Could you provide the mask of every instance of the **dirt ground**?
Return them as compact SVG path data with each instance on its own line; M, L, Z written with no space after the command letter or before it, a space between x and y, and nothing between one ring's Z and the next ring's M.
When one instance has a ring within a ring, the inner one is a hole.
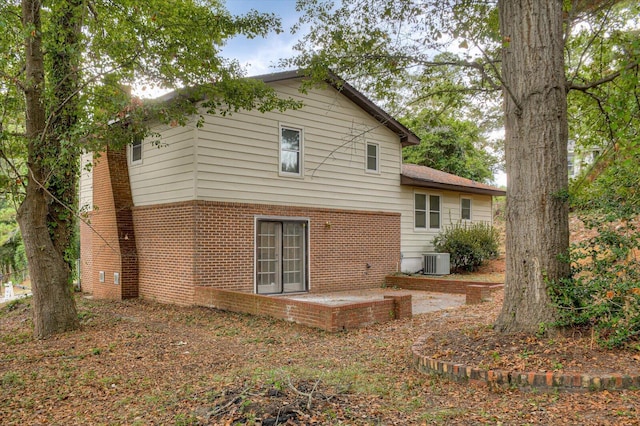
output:
M439 377L417 373L410 365L409 348L418 337L436 329L443 336L489 329L502 300L499 295L491 302L433 312L356 331L333 334L285 322L201 308L182 308L138 300L119 302L98 301L76 298L82 322L82 330L35 342L31 336L30 306L21 300L0 309L0 424L7 425L206 425L274 425L278 424L323 425L523 425L527 424L622 425L640 424L640 390L585 393L553 393L527 392L514 389L498 391L450 382ZM554 368L569 367L577 344L544 341L524 342L515 338L505 351L498 347L500 358L488 352L484 361L525 362L535 368L546 357ZM589 358L579 358L583 370L608 364L625 366L638 365L633 352L618 352L604 361L602 351L593 351ZM422 348L431 353L444 350L440 342Z

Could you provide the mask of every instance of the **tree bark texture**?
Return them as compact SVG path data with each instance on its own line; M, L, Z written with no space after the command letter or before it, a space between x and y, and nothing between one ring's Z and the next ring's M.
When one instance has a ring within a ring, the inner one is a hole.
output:
M503 0L499 2L500 27L503 38L503 61L502 66L505 119L505 150L508 181L506 215L506 259L505 300L496 324L497 329L508 332L516 331L537 332L541 325L551 323L556 316L547 292L547 282L569 276L569 264L560 258L568 252L569 239L567 190L568 186L567 147L568 134L566 84L564 68L562 0Z
M42 43L42 33L40 12L42 5L40 0L22 0L23 27L29 29L29 34L25 40L25 70L26 132L28 140L28 163L29 173L26 185L26 196L19 209L17 217L21 230L28 261L33 295L33 308L34 338L45 338L55 333L76 329L78 325L77 313L72 292L70 268L64 257L64 251L54 238L59 231L51 232L50 226L53 222L51 216L51 206L56 202L45 188L45 183L49 176L52 159L47 157L56 151L56 141L50 140L47 125L47 110L45 96L45 65ZM72 221L66 226L74 226Z

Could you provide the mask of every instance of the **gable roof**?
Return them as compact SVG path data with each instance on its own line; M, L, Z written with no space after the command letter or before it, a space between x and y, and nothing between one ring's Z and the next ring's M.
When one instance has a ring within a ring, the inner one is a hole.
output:
M401 184L426 188L447 190L470 193L497 196L501 196L506 195L506 191L498 188L455 175L424 166L409 164L402 164Z
M403 147L412 145L416 145L420 143L419 137L406 127L395 119L381 108L375 104L363 94L357 90L335 74L330 73L330 77L326 82L333 87L366 112L383 125L399 136ZM266 83L293 79L304 78L304 74L299 71L286 71L282 72L260 75L251 77L262 81Z

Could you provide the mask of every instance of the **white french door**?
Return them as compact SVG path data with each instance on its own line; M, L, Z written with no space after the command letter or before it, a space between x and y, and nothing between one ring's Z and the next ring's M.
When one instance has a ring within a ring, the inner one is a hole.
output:
M257 221L256 232L256 273L257 293L264 294L302 292L307 290L307 246L306 221L292 221L264 219Z

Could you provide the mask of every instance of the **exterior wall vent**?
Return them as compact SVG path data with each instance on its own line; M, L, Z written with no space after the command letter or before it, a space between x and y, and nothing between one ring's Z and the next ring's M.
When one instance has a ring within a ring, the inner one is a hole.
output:
M446 275L450 274L450 253L423 253L423 274L428 275Z

